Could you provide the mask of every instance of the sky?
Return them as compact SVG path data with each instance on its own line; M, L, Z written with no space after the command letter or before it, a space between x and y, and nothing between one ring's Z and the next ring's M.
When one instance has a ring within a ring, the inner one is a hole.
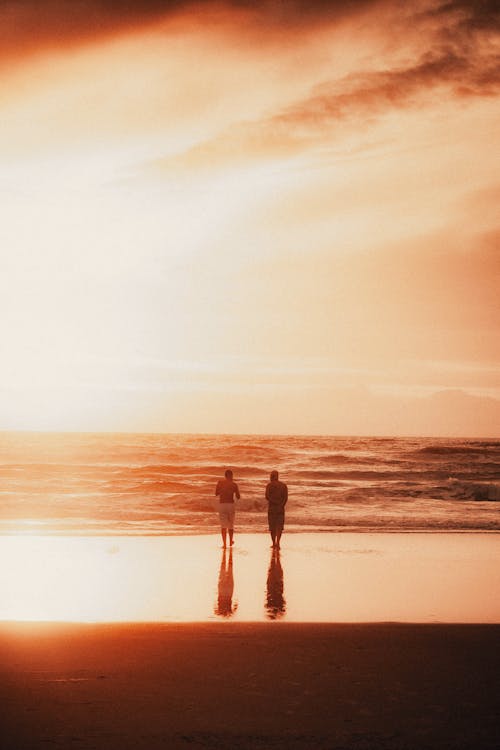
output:
M403 4L392 0L217 2L0 0L0 429L500 437L500 189L499 170L500 18L494 2L431 0Z

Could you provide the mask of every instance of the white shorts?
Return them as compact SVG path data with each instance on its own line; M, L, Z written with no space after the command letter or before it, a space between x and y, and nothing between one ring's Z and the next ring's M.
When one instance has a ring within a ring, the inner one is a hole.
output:
M219 503L219 516L221 528L232 529L234 528L235 507L235 503Z

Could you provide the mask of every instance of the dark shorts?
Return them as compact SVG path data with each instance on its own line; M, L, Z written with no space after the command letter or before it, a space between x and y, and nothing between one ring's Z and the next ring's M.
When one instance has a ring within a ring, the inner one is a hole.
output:
M268 516L269 530L272 532L282 531L284 527L284 522L285 514L283 509L275 510L268 509Z

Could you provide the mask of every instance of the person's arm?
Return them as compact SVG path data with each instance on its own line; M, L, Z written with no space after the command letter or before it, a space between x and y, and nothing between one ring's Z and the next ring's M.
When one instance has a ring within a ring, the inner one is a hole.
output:
M240 494L239 489L237 484L235 482L235 495L238 500L240 499Z
M220 479L217 483L215 491L215 495L217 496L220 495L221 488L221 484Z
M266 500L269 502L269 484L266 485L265 496Z
M283 505L284 507L287 503L288 499L288 488L286 484L284 484L283 497Z

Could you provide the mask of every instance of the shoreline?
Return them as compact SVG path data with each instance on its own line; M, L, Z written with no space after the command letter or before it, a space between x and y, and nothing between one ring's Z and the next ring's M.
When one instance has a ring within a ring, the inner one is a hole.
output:
M3 749L30 750L48 746L89 750L155 750L167 747L172 750L268 750L342 750L378 748L385 750L497 750L500 738L498 673L500 669L500 625L370 624L242 623L215 623L185 624L105 624L19 623L0 624L0 697L3 707Z
M34 537L103 538L164 538L187 537L204 537L218 535L220 531L215 527L204 530L189 529L185 530L175 530L171 528L167 530L157 532L144 530L127 532L122 530L118 531L111 529L105 531L83 530L72 531L66 528L59 530L53 528L44 532L43 528L24 530L20 530L20 525L18 521L12 523L16 526L16 530L0 529L0 537ZM500 528L395 528L347 526L337 527L318 527L286 528L283 536L316 535L370 534L375 535L411 535L416 534L421 535L486 534L491 535L500 534ZM242 527L241 531L235 528L235 538L239 535L252 535L261 536L270 534L266 528L257 529Z

